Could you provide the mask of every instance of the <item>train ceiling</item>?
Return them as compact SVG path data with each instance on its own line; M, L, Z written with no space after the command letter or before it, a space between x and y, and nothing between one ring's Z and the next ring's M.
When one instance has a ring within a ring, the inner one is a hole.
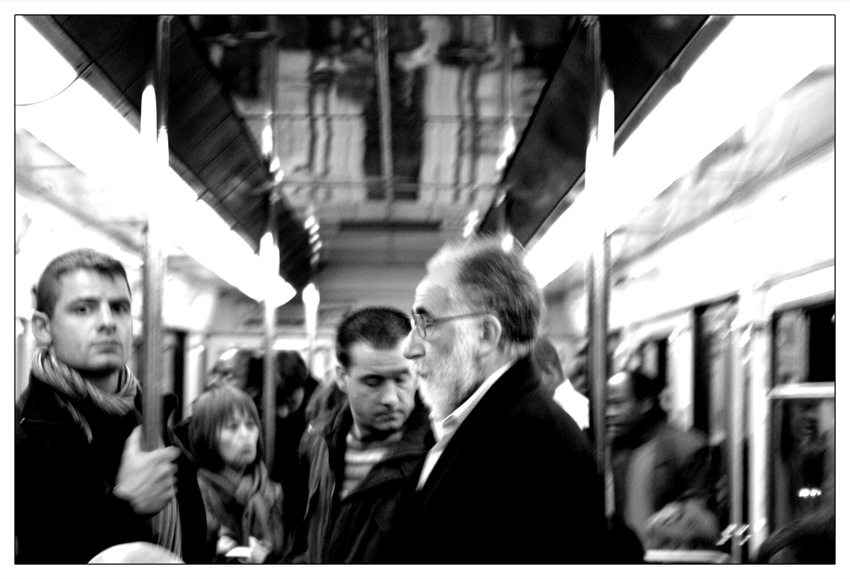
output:
M299 290L311 280L323 281L323 304L338 313L370 292L382 299L370 282L332 273L350 267L397 272L377 285L417 278L425 261L443 243L473 226L482 232L510 230L521 243L528 243L551 215L569 204L568 193L582 177L593 98L586 16L388 16L221 16L172 17L168 121L172 166L219 215L255 249L268 224L269 195L276 182L260 146L262 131L269 123L283 175L277 229L281 251L281 274ZM601 48L617 98L615 112L619 144L678 79L668 69L690 43L693 56L717 34L724 20L708 27L706 16L600 16ZM27 18L80 71L82 75L137 127L142 93L154 47L156 16L65 15ZM508 125L515 130L519 144L504 170L496 170ZM320 222L320 249L302 225L311 214Z
M560 64L539 101L532 120L506 170L501 183L505 196L495 200L482 224L482 231L508 230L525 245L584 175L586 154L591 126L590 119L599 96L595 92L593 44L590 40L586 17L574 17L570 22L568 47ZM616 145L621 144L639 122L676 82L699 53L715 38L728 20L714 19L709 27L703 28L708 20L707 16L639 16L598 16L600 56L615 96L615 115ZM689 43L688 64L677 66L675 77L665 74Z
M257 141L248 131L224 82L210 64L205 47L184 17L171 20L170 77L167 100L169 141L172 166L216 212L256 250L268 223L268 194L272 184L272 178ZM156 16L121 16L67 15L59 16L31 17L30 21L94 87L138 128L141 108L142 91L149 80L150 63L154 52L157 20ZM292 210L285 203L278 214L279 246L291 249L281 261L281 275L300 290L309 280L308 235Z

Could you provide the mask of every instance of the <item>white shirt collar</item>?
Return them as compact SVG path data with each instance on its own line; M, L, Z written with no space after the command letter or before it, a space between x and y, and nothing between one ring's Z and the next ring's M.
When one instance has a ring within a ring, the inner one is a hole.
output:
M487 378L466 401L442 421L432 420L432 427L436 440L439 441L446 435L451 435L461 424L498 379L518 360L514 359L509 361L497 369L491 374Z

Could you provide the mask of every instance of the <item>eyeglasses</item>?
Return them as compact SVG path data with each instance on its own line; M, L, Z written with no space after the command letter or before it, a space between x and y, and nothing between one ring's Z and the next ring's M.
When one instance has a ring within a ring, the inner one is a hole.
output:
M478 312L435 318L428 317L417 313L412 313L410 320L411 324L411 328L416 330L419 336L423 339L427 339L428 328L445 322L459 319L485 315L490 312Z

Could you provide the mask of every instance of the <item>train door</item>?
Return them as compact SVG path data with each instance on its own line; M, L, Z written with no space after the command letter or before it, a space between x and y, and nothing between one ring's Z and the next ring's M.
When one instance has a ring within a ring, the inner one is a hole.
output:
M835 350L835 302L789 308L775 312L772 318L772 350L771 387L768 397L768 529L771 533L803 517L819 514L827 515L835 512Z
M747 392L749 387L746 369L748 356L735 324L739 309L737 300L728 300L695 308L694 356L693 426L707 436L710 446L711 466L715 488L712 507L717 516L722 531L720 547L730 554L733 562L738 563L746 560L748 476L747 461Z

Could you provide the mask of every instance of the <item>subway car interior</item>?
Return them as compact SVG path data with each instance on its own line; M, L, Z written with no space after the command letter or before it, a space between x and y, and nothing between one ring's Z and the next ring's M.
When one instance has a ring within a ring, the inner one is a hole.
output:
M270 360L272 350L297 350L319 383L335 375L334 335L339 322L356 307L388 304L408 313L427 261L446 241L497 234L508 248L520 247L543 292L547 309L540 332L554 343L572 383L590 399L595 450L604 455L605 379L615 370L635 366L661 381L668 420L703 432L710 442L720 532L716 546L733 563L749 563L770 534L818 508L835 508L836 460L836 30L835 15L140 15L15 15L15 397L26 388L36 342L31 329L34 285L48 261L68 248L93 247L115 256L127 266L133 295L134 369L144 383L155 382L182 400L175 419L185 417L220 361L242 352Z

